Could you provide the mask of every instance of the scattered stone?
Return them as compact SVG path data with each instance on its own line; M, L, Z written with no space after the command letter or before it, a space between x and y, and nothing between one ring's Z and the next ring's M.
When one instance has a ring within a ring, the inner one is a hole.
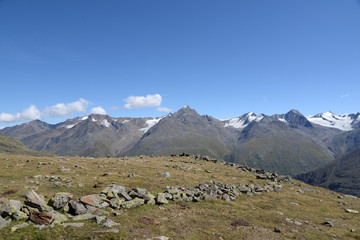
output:
M11 232L15 232L16 230L24 228L30 225L26 222L24 223L15 225L12 227L11 228Z
M111 213L112 212L114 216L118 216L122 215L123 211L123 210L116 211L116 210L111 209Z
M351 209L346 209L345 212L349 213L358 214L359 212L355 210Z
M323 222L322 225L329 227L334 227L335 223L334 225L334 220L327 220Z
M234 227L241 226L249 226L249 223L247 221L241 220L234 220L231 224L231 226L236 226Z
M74 201L70 201L69 204L69 212L75 215L81 215L87 213L88 211L87 209L82 203Z
M100 207L101 202L100 201L104 199L99 195L97 194L93 194L91 195L83 196L80 198L80 202L84 204L84 205L88 205L96 207Z
M110 213L106 211L89 205L87 205L85 206L88 212L89 213L97 215L107 215Z
M126 201L122 203L122 207L127 208L131 208L139 206L145 203L145 201L144 200L139 198L135 198L135 199L128 201Z
M48 214L50 213L35 211L34 211L30 213L30 220L35 223L41 225L49 225L53 218L52 219L52 215Z
M133 173L132 173L128 175L129 178L133 178L138 176L137 175Z
M170 173L166 171L160 174L163 178L165 178L170 177Z
M294 202L290 202L290 204L298 206L301 204Z
M50 199L49 204L51 206L56 210L63 209L69 201L73 198L73 194L65 192L60 192L58 193L57 193Z
M41 211L44 206L47 205L44 199L33 190L31 190L25 194L26 200L25 199L25 204L31 207L33 207L39 209Z
M3 219L0 215L0 230L10 225L11 220L7 220Z
M78 215L74 217L73 218L74 221L80 221L90 219L92 219L96 216L90 213L86 213L84 214Z
M93 232L100 233L118 233L119 231L119 229L115 228L114 229L104 230L95 231Z
M115 222L109 218L107 218L104 224L103 225L103 226L108 227L110 228L115 226L119 226L120 224Z
M138 219L139 224L140 223L147 224L152 224L157 225L161 223L156 220L152 218L146 217L142 217Z
M281 233L282 231L283 230L279 227L275 227L274 230L275 233Z
M76 228L84 227L84 223L63 223L62 226L65 227L70 227L68 226L73 227L78 227Z
M158 237L154 237L149 240L167 240L171 239L165 236L156 236Z
M98 224L101 224L101 222L106 220L108 218L104 216L96 216L92 219Z
M166 193L158 193L156 199L156 203L161 204L167 204L169 201L166 199L165 194Z

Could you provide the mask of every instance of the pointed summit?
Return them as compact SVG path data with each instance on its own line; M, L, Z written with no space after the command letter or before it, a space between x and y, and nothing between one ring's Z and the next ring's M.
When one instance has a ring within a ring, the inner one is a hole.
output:
M187 105L185 106L177 111L177 112L174 113L173 116L181 116L187 114L195 114L199 115L198 114L195 110L191 108Z
M306 117L297 110L292 109L287 113L284 116L284 120L290 124L295 125L299 125L307 127L312 127L312 124L308 121Z

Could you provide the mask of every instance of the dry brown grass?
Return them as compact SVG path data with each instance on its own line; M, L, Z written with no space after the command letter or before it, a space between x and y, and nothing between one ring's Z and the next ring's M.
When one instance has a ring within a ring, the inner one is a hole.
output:
M37 230L31 226L11 233L9 227L0 231L0 239L136 239L144 239L162 235L175 239L360 239L360 214L345 213L344 208L351 208L360 211L360 199L350 198L338 199L339 194L323 189L314 187L295 181L295 185L285 184L282 193L271 192L252 196L242 195L232 202L217 200L194 203L171 203L167 205L149 205L127 210L120 216L111 218L120 224L118 233L95 233L96 230L104 230L104 228L90 221L86 221L85 228L76 228L57 226L51 229ZM256 179L253 174L217 164L184 157L141 157L109 159L71 158L63 157L52 157L48 158L0 155L0 163L2 167L0 171L0 194L8 198L24 200L20 197L28 191L27 187L38 187L35 191L43 195L48 199L56 192L64 191L73 193L76 198L87 194L98 193L107 185L113 183L124 186L128 189L138 187L145 188L154 194L161 191L167 186L195 186L210 180L232 184L256 182L262 186L266 181ZM73 187L55 186L45 177L46 175L70 179ZM335 219L335 226L331 228L321 225L327 219ZM173 164L202 171L188 171L172 168ZM159 173L167 171L171 174L170 178L162 178ZM286 218L300 222L301 226L288 222ZM274 227L281 227L282 233L274 233ZM248 226L237 224L232 224L237 221L248 223ZM70 173L58 170L62 167L70 169ZM92 188L97 183L102 183L101 188ZM35 175L42 175L42 180L34 179ZM348 202L347 206L340 205L339 202ZM46 165L39 165L39 162L51 163ZM73 168L79 165L85 169ZM127 177L134 173L137 177ZM31 183L26 181L38 181L38 183ZM84 183L84 187L77 186ZM307 187L311 191L304 191Z

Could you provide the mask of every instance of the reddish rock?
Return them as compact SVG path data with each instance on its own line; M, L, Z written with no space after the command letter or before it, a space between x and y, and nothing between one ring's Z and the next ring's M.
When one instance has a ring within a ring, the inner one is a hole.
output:
M90 195L84 196L80 198L80 202L86 205L94 206L95 207L99 207L100 205L100 200L102 199L99 195L95 194Z
M37 224L43 225L47 225L51 222L52 218L53 217L49 214L44 212L33 211L30 215L30 220L33 222Z

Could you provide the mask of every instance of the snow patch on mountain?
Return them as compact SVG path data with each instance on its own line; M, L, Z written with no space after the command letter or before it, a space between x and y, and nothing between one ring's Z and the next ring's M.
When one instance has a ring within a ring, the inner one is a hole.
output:
M64 126L68 129L74 128L73 127L77 124L72 124Z
M349 131L353 130L352 123L355 121L348 115L350 114L341 115L335 114L329 111L330 112L322 113L313 116L309 116L307 119L311 122L322 126L328 127L335 128L345 131Z
M81 118L81 121L87 120L88 118L88 116L85 116Z
M257 116L257 115L252 112L250 112L240 117L235 118L227 120L225 120L229 122L225 123L225 127L229 127L230 126L235 128L242 129L249 125L250 123L254 121L258 122L262 120L264 116L262 115Z
M111 124L105 119L99 124L105 126L106 127L110 127Z
M124 124L130 122L130 120L125 120L121 122Z
M145 133L152 127L156 125L163 117L159 118L158 118L146 120L147 127L139 129L139 130L144 132Z

